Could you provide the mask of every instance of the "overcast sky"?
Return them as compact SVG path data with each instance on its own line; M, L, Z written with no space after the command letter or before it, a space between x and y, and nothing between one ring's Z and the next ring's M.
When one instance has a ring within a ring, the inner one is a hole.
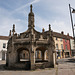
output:
M75 0L0 0L0 35L7 36L9 35L9 30L12 29L13 24L17 25L16 26L16 31L17 33L21 33L27 30L28 26L28 15L30 11L30 4L34 5L33 6L33 11L35 15L35 29L39 31L42 31L42 28L45 28L45 30L48 30L48 25L51 24L51 27L53 31L61 33L61 31L64 31L65 34L70 33L68 34L72 35L72 29L70 20L69 7L69 2L74 9L75 7ZM73 18L74 20L74 16L75 16L73 13Z

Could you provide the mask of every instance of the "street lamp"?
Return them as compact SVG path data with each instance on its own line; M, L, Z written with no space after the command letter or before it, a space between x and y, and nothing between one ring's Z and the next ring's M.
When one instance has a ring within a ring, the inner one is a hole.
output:
M72 13L75 13L75 9L70 6L70 3L69 5L70 15L72 27L73 34L74 42L74 50L75 48L75 38L74 31L74 27L75 25L73 24Z
M73 33L73 38L74 36L74 27L72 17L72 13L74 13L75 13L75 9L70 6L70 5L69 3L69 7L70 13L71 21ZM72 12L71 11L72 8Z

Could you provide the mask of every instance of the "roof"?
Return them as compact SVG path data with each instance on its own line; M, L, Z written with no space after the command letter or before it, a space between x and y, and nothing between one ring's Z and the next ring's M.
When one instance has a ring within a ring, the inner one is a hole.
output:
M3 40L8 40L9 38L9 36L0 36L0 39Z
M61 33L55 32L53 32L53 36L56 37L66 39L72 39L74 37L67 35L65 35Z

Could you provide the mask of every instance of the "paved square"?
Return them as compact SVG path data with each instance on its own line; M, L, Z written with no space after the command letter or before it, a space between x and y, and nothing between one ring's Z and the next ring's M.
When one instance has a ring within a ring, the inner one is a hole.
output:
M4 68L5 64L5 61L0 61L0 75L10 75L8 74L13 75L75 75L75 57L74 59L72 58L66 58L64 59L59 59L57 60L58 64L56 68L52 68L42 69L33 70L29 71L19 70L7 70ZM71 61L72 60L74 61Z

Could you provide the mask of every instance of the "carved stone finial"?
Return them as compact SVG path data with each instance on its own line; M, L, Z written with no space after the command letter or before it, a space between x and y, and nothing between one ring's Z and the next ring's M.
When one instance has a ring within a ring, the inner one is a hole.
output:
M49 31L51 31L51 25L49 23Z
M32 29L33 28L35 27L34 22L34 14L32 10L32 5L30 5L30 12L28 16L28 27Z
M13 29L12 30L14 36L15 28L15 24L13 24Z
M42 31L43 32L46 30L43 28Z
M49 33L51 37L51 25L49 23Z
M11 31L10 29L9 36L11 36Z
M30 12L32 12L32 3L30 6Z

